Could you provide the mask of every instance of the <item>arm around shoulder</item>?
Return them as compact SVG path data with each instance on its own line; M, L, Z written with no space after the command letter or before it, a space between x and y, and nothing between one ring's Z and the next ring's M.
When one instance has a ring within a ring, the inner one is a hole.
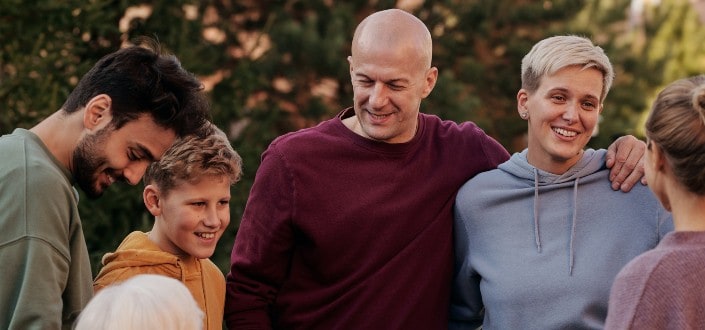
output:
M507 150L496 140L492 137L483 132L482 133L483 139L480 141L483 152L488 163L488 169L494 169L500 164L508 160L510 156Z

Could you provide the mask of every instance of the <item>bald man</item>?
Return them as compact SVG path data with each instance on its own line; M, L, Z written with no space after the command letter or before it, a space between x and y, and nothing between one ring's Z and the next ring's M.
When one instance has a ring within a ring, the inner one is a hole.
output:
M419 112L421 101L430 94L437 80L439 70L431 65L432 44L430 32L418 18L401 10L393 9L374 13L360 23L354 34L349 65L354 94L354 105L315 127L284 135L274 140L264 153L245 210L231 255L231 270L227 277L225 320L230 329L445 329L447 325L452 269L452 208L457 190L465 182L478 173L492 169L509 158L507 151L472 122L458 124Z

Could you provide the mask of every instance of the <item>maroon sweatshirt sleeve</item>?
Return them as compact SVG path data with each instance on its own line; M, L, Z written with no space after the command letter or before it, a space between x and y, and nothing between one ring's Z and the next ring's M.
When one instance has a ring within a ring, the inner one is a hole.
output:
M276 151L276 145L272 145L262 156L262 161L255 178L231 255L231 270L227 277L225 317L226 325L231 329L264 329L271 328L269 310L269 305L273 303L278 288L285 277L293 244L290 223L292 185L288 174L279 155Z

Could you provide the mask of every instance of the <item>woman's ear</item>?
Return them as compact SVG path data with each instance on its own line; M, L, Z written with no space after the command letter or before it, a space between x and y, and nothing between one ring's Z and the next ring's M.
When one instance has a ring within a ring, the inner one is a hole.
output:
M162 207L161 199L161 195L159 190L157 186L152 184L145 186L143 193L143 200L146 207L151 214L155 217L161 215L161 205Z
M528 97L529 96L527 91L526 90L522 88L517 93L516 100L517 98L517 110L519 114L522 119L527 120L529 117L528 109L527 105Z
M646 147L649 148L650 152L649 156L646 161L650 162L653 169L659 172L664 172L667 165L665 157L663 151L658 144L654 143L651 139Z

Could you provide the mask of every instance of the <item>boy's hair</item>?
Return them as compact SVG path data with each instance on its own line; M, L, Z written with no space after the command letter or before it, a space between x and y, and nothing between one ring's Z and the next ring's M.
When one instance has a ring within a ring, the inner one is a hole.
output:
M96 294L81 313L76 324L76 330L91 330L95 329L116 330L132 329L183 330L202 329L204 313L199 308L191 293L183 283L167 276L151 274L141 274L130 278L123 282L107 286Z
M661 91L654 102L650 113L645 124L645 132L648 139L656 143L663 151L666 159L671 168L676 180L691 192L700 195L705 195L705 132L705 74L678 80L670 84Z
M177 136L182 136L198 133L197 129L202 126L210 119L208 102L203 91L203 85L193 74L185 70L174 55L163 53L159 44L152 39L142 38L141 45L124 48L103 57L83 76L62 107L63 111L70 113L80 110L94 97L100 94L106 94L111 97L111 110L112 118L111 125L117 129L144 114L149 114L160 127L174 130Z
M567 35L550 37L539 41L522 60L521 69L522 88L532 92L537 90L543 77L551 75L564 68L571 66L579 66L583 69L594 68L603 73L603 88L599 102L603 102L611 87L614 76L614 71L609 59L601 48L593 44L591 40L581 36Z
M178 184L182 182L196 183L205 176L226 176L232 185L240 179L242 172L242 160L238 153L233 149L226 135L214 125L209 124L210 127L202 130L211 132L206 135L191 135L178 139L165 153L160 160L150 164L144 176L144 184L156 184L165 195Z

